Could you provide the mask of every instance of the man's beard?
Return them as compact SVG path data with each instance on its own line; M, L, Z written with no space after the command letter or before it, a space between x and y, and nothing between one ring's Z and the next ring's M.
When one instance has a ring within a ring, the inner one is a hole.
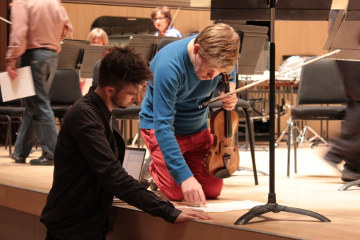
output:
M115 93L110 99L114 107L115 108L119 108L124 109L128 107L126 106L121 106L116 100L116 96L119 94Z

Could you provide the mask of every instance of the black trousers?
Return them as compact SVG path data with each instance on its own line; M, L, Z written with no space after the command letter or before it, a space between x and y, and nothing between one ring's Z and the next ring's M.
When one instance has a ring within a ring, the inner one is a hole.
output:
M344 167L354 171L360 172L360 62L354 61L338 61L337 63L340 70L342 74L344 86L349 101L347 107L346 114L345 118L342 124L341 134L340 138L336 140L334 145L328 153L329 156L334 156L341 161L342 159L346 161Z

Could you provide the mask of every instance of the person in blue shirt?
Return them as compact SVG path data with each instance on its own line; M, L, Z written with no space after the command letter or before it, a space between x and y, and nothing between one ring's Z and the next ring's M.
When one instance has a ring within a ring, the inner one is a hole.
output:
M183 37L181 33L178 30L171 26L168 26L171 24L172 18L170 11L170 9L166 6L162 6L164 7L158 7L154 9L151 15L152 21L153 19L154 26L158 31L155 32L154 36L177 37Z
M167 45L157 53L151 63L150 68L153 74L153 80L149 85L145 97L142 102L142 109L140 113L140 128L143 139L150 152L153 159L149 167L149 171L162 193L172 200L183 200L193 204L206 204L206 198L217 198L221 193L223 181L208 174L204 166L204 156L213 144L213 137L208 128L208 108L199 109L199 105L212 98L214 91L218 89L221 95L223 93L220 73L231 73L230 91L235 89L235 73L234 68L239 56L240 39L237 33L227 24L219 23L205 28L200 34L176 41ZM235 93L221 99L224 109L232 110L238 101Z

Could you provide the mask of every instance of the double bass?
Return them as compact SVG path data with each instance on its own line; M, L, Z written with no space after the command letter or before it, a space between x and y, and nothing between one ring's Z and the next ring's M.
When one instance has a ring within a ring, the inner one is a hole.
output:
M238 128L239 118L237 112L233 110L226 110L222 108L214 112L211 117L210 122L211 133L212 133L214 137L214 141L212 146L204 157L204 161L205 167L210 175L214 176L218 178L225 178L229 177L238 169L240 158L236 140ZM229 92L229 74L222 74L222 80L225 85L225 92Z

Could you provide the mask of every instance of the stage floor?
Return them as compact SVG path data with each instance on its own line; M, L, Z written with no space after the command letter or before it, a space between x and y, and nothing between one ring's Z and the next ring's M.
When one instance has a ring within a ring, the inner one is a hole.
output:
M356 186L344 191L337 191L343 184L340 179L341 172L334 169L325 163L322 157L326 152L328 148L320 145L314 148L304 145L299 148L298 155L298 174L293 174L293 158L291 162L291 177L286 177L287 155L286 143L282 143L275 150L276 179L275 191L278 204L313 211L323 215L331 220L331 222L320 222L316 219L306 216L290 213L267 213L255 218L245 225L234 225L235 221L241 216L245 214L248 210L233 211L221 213L209 213L213 220L207 221L196 221L201 223L218 226L225 231L229 229L238 229L242 231L257 232L266 234L274 239L286 238L303 239L360 239L360 229L358 225L360 221L360 188ZM8 151L1 147L0 152L0 206L25 212L39 216L46 199L46 195L51 188L53 171L53 166L32 166L28 164L15 164L8 156ZM242 200L249 200L266 203L269 190L269 177L259 172L259 185L255 186L252 171L242 170L235 173L233 177L225 179L223 191L219 199L207 202L209 203L238 201ZM267 150L262 148L257 148L256 153L257 170L267 173L269 172L269 154ZM250 151L240 150L240 167L251 168ZM31 197L24 198L24 193L17 193L16 189L23 192L34 193ZM29 159L37 157L42 153L35 151ZM119 204L119 208L128 209L128 206ZM268 148L267 144L260 146Z

